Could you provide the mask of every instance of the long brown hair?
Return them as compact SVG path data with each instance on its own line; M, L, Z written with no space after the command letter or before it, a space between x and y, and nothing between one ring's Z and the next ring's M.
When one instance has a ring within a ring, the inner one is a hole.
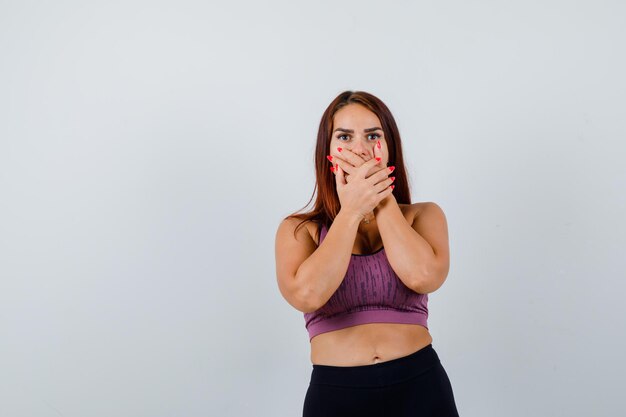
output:
M387 106L380 99L369 93L362 91L352 91L348 90L341 93L334 99L323 113L318 130L314 160L316 175L316 184L309 202L301 209L284 218L297 218L302 220L294 230L294 234L303 223L310 221L329 227L340 209L340 203L336 189L336 182L334 174L329 169L331 164L326 157L329 152L329 145L331 140L334 114L341 108L352 103L361 104L377 115L382 124L382 128L386 139L389 153L389 165L395 166L394 175L395 176L393 193L398 204L411 204L410 191L402 151L400 135L395 120ZM308 206L319 187L314 209L306 213L298 213ZM318 241L321 228L318 228Z

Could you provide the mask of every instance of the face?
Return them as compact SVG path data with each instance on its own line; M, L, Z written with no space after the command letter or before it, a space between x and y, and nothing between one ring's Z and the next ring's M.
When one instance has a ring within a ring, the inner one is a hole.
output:
M378 140L380 140L382 157L381 165L377 169L387 166L388 160L388 156L387 145L380 121L376 114L362 105L353 103L343 107L335 113L333 121L332 136L330 143L329 154L335 155L338 153L337 147L349 150L362 158L364 163L374 157L374 148Z

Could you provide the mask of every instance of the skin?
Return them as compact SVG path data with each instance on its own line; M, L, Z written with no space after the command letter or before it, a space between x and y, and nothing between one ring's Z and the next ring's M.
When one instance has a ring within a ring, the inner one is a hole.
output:
M381 124L377 116L362 105L352 104L341 109L335 114L328 158L334 165L330 168L337 176L339 170L348 184L351 180L351 174L356 174L357 169L366 162L374 158L381 159L379 163L369 168L365 175L365 179L374 176L381 181L390 177L391 171L387 170L388 160L388 151ZM363 213L364 219L371 221L375 219L374 210Z
M374 364L406 356L432 343L432 337L425 327L415 324L385 323L367 323L317 335L311 341L311 360L313 364L337 366L354 366ZM332 164L340 166L348 183L350 182L350 175L365 162L376 157L382 158L380 163L367 171L366 178L383 170L387 170L388 160L388 149L382 126L376 114L360 104L350 104L339 110L334 116L332 138L329 149L329 154L332 158ZM360 222L352 253L359 254L370 253L383 246L376 222L374 210L364 217L371 219L369 224ZM414 204L399 204L401 210L408 223L412 223L424 208L422 203ZM317 231L312 224L306 227L314 240ZM337 128L351 129L353 132L336 131ZM375 127L382 129L369 132L363 130ZM380 141L380 149L375 145ZM341 153L336 149L342 147ZM380 204L385 204L383 199Z

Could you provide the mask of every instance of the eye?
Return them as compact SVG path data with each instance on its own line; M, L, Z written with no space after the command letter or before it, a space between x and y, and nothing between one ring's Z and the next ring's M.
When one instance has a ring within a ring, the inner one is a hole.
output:
M371 133L373 134L369 134L368 137L370 136L374 136L375 137L374 140L376 140L380 138L382 136L376 133ZM337 136L337 139L342 140L341 138L345 136L350 136L346 134L342 134Z

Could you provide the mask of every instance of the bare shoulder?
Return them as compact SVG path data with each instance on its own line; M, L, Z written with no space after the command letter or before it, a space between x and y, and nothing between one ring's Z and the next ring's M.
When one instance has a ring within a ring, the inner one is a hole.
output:
M310 221L306 221L302 224L302 219L294 217L290 217L282 220L278 226L278 229L276 233L276 240L277 244L281 241L285 240L289 241L293 241L295 240L306 245L316 244L314 236L317 229L317 223Z
M437 217L445 219L445 214L443 210L437 203L429 201L430 202L419 202L411 204L407 210L409 210L414 225L416 221L427 219L426 220L433 217Z
M407 222L410 224L413 222L417 208L420 203L406 204L398 203L398 205Z
M402 212L409 223L410 224L414 224L423 214L427 213L431 213L434 211L439 211L443 213L441 209L436 203L432 202L417 202L410 204L398 204Z
M289 256L290 257L295 254L298 258L307 254L307 256L317 249L318 245L316 235L318 227L318 223L310 220L303 221L304 219L295 217L291 217L282 220L278 226L275 238L275 248L277 257Z

